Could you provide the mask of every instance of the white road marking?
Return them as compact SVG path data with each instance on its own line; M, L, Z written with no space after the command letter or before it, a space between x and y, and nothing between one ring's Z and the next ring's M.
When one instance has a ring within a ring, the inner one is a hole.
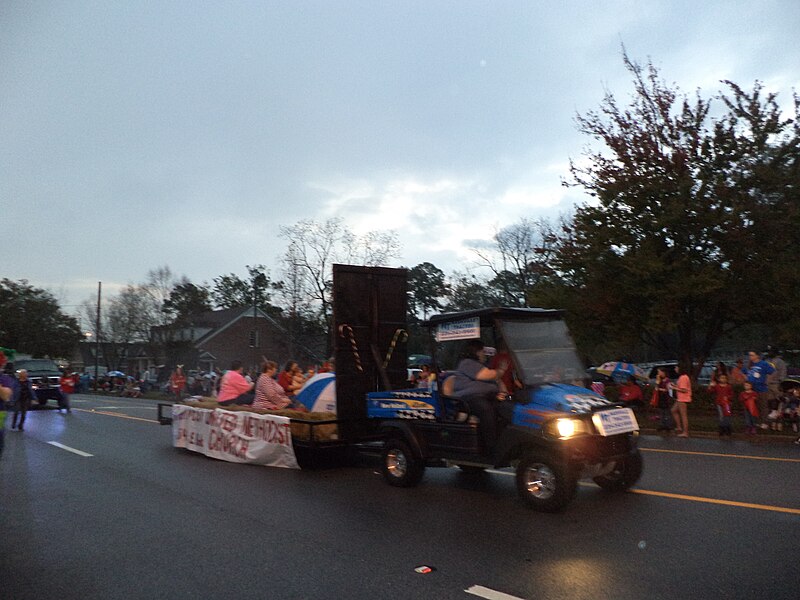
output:
M501 592L477 585L474 585L464 591L467 593L484 598L488 600L523 600L523 599Z
M92 457L93 455L62 444L55 441L50 441L46 443L62 449L76 454L85 457Z

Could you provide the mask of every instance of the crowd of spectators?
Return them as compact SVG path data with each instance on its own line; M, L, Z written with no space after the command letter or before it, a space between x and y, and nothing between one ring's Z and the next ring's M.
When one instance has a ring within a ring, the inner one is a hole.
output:
M758 351L750 351L746 359L739 359L731 367L720 361L715 365L706 391L712 399L718 420L718 431L720 436L731 436L734 429L734 415L739 412L744 433L754 436L761 430L783 431L787 428L796 433L800 427L800 379L787 378L787 365L779 353L774 353L765 358ZM693 387L689 375L677 372L677 378L670 380L666 369L660 368L652 384L645 389L651 394L649 405L656 413L651 418L658 422L657 430L661 432L673 431L684 437L688 436L689 429L687 407L693 401L692 393L703 387ZM641 392L645 390L632 378L615 382L617 399L629 405L642 418L642 403ZM800 444L800 437L794 442Z

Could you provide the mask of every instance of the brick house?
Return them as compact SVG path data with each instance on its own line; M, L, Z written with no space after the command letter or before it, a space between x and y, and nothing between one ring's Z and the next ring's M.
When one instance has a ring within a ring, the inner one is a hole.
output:
M287 332L280 324L262 310L251 307L241 307L202 313L194 316L188 324L181 326L162 326L153 328L152 335L154 343L164 348L164 365L169 372L178 364L183 364L185 370L211 371L216 368L226 370L233 360L241 360L247 370L258 368L263 356L280 363L288 357Z

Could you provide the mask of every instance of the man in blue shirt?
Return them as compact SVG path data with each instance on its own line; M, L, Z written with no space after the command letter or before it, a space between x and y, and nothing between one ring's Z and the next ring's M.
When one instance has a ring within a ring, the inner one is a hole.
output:
M760 422L760 426L763 430L768 428L766 421L770 393L768 387L767 376L775 371L775 368L768 362L762 359L761 355L755 351L749 351L749 365L743 371L753 388L758 394L758 405Z

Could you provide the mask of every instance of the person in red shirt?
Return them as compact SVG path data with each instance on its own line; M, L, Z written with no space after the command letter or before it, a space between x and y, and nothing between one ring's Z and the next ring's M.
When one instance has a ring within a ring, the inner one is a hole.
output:
M733 388L728 382L728 376L720 373L716 379L712 381L708 388L714 395L718 414L719 424L719 436L727 435L732 436L731 417L731 409L733 398Z
M493 370L497 370L503 373L502 377L498 381L500 392L508 395L512 395L522 388L522 384L517 377L510 354L502 344L500 350L492 358L489 364L489 368Z
M623 402L628 406L638 413L643 406L643 397L641 388L631 378L627 378L619 388L619 400Z
M729 382L734 385L739 384L743 384L747 380L747 376L743 371L743 360L739 358L736 362L735 366L730 369L730 373Z
M252 406L254 408L270 410L278 410L286 408L300 410L306 412L308 411L301 403L288 397L283 389L274 378L277 371L277 362L266 360L262 366L262 372L257 381L255 389L255 399Z
M292 396L302 387L303 383L297 377L297 375L303 375L299 365L296 361L290 360L286 364L283 370L279 375L277 380L288 396Z
M186 383L186 378L182 369L182 365L178 365L176 369L172 374L170 378L170 388L172 392L176 396L176 400L180 402L182 398L182 394Z
M744 384L744 390L739 395L739 400L742 404L744 408L745 427L748 434L756 434L756 422L759 416L758 403L758 392L755 391L751 382L747 381Z
M70 395L75 392L75 387L77 383L77 379L75 373L68 373L65 369L60 380L60 385L61 397L58 403L59 409L58 407L59 412L64 408L68 414L71 412L70 403Z

